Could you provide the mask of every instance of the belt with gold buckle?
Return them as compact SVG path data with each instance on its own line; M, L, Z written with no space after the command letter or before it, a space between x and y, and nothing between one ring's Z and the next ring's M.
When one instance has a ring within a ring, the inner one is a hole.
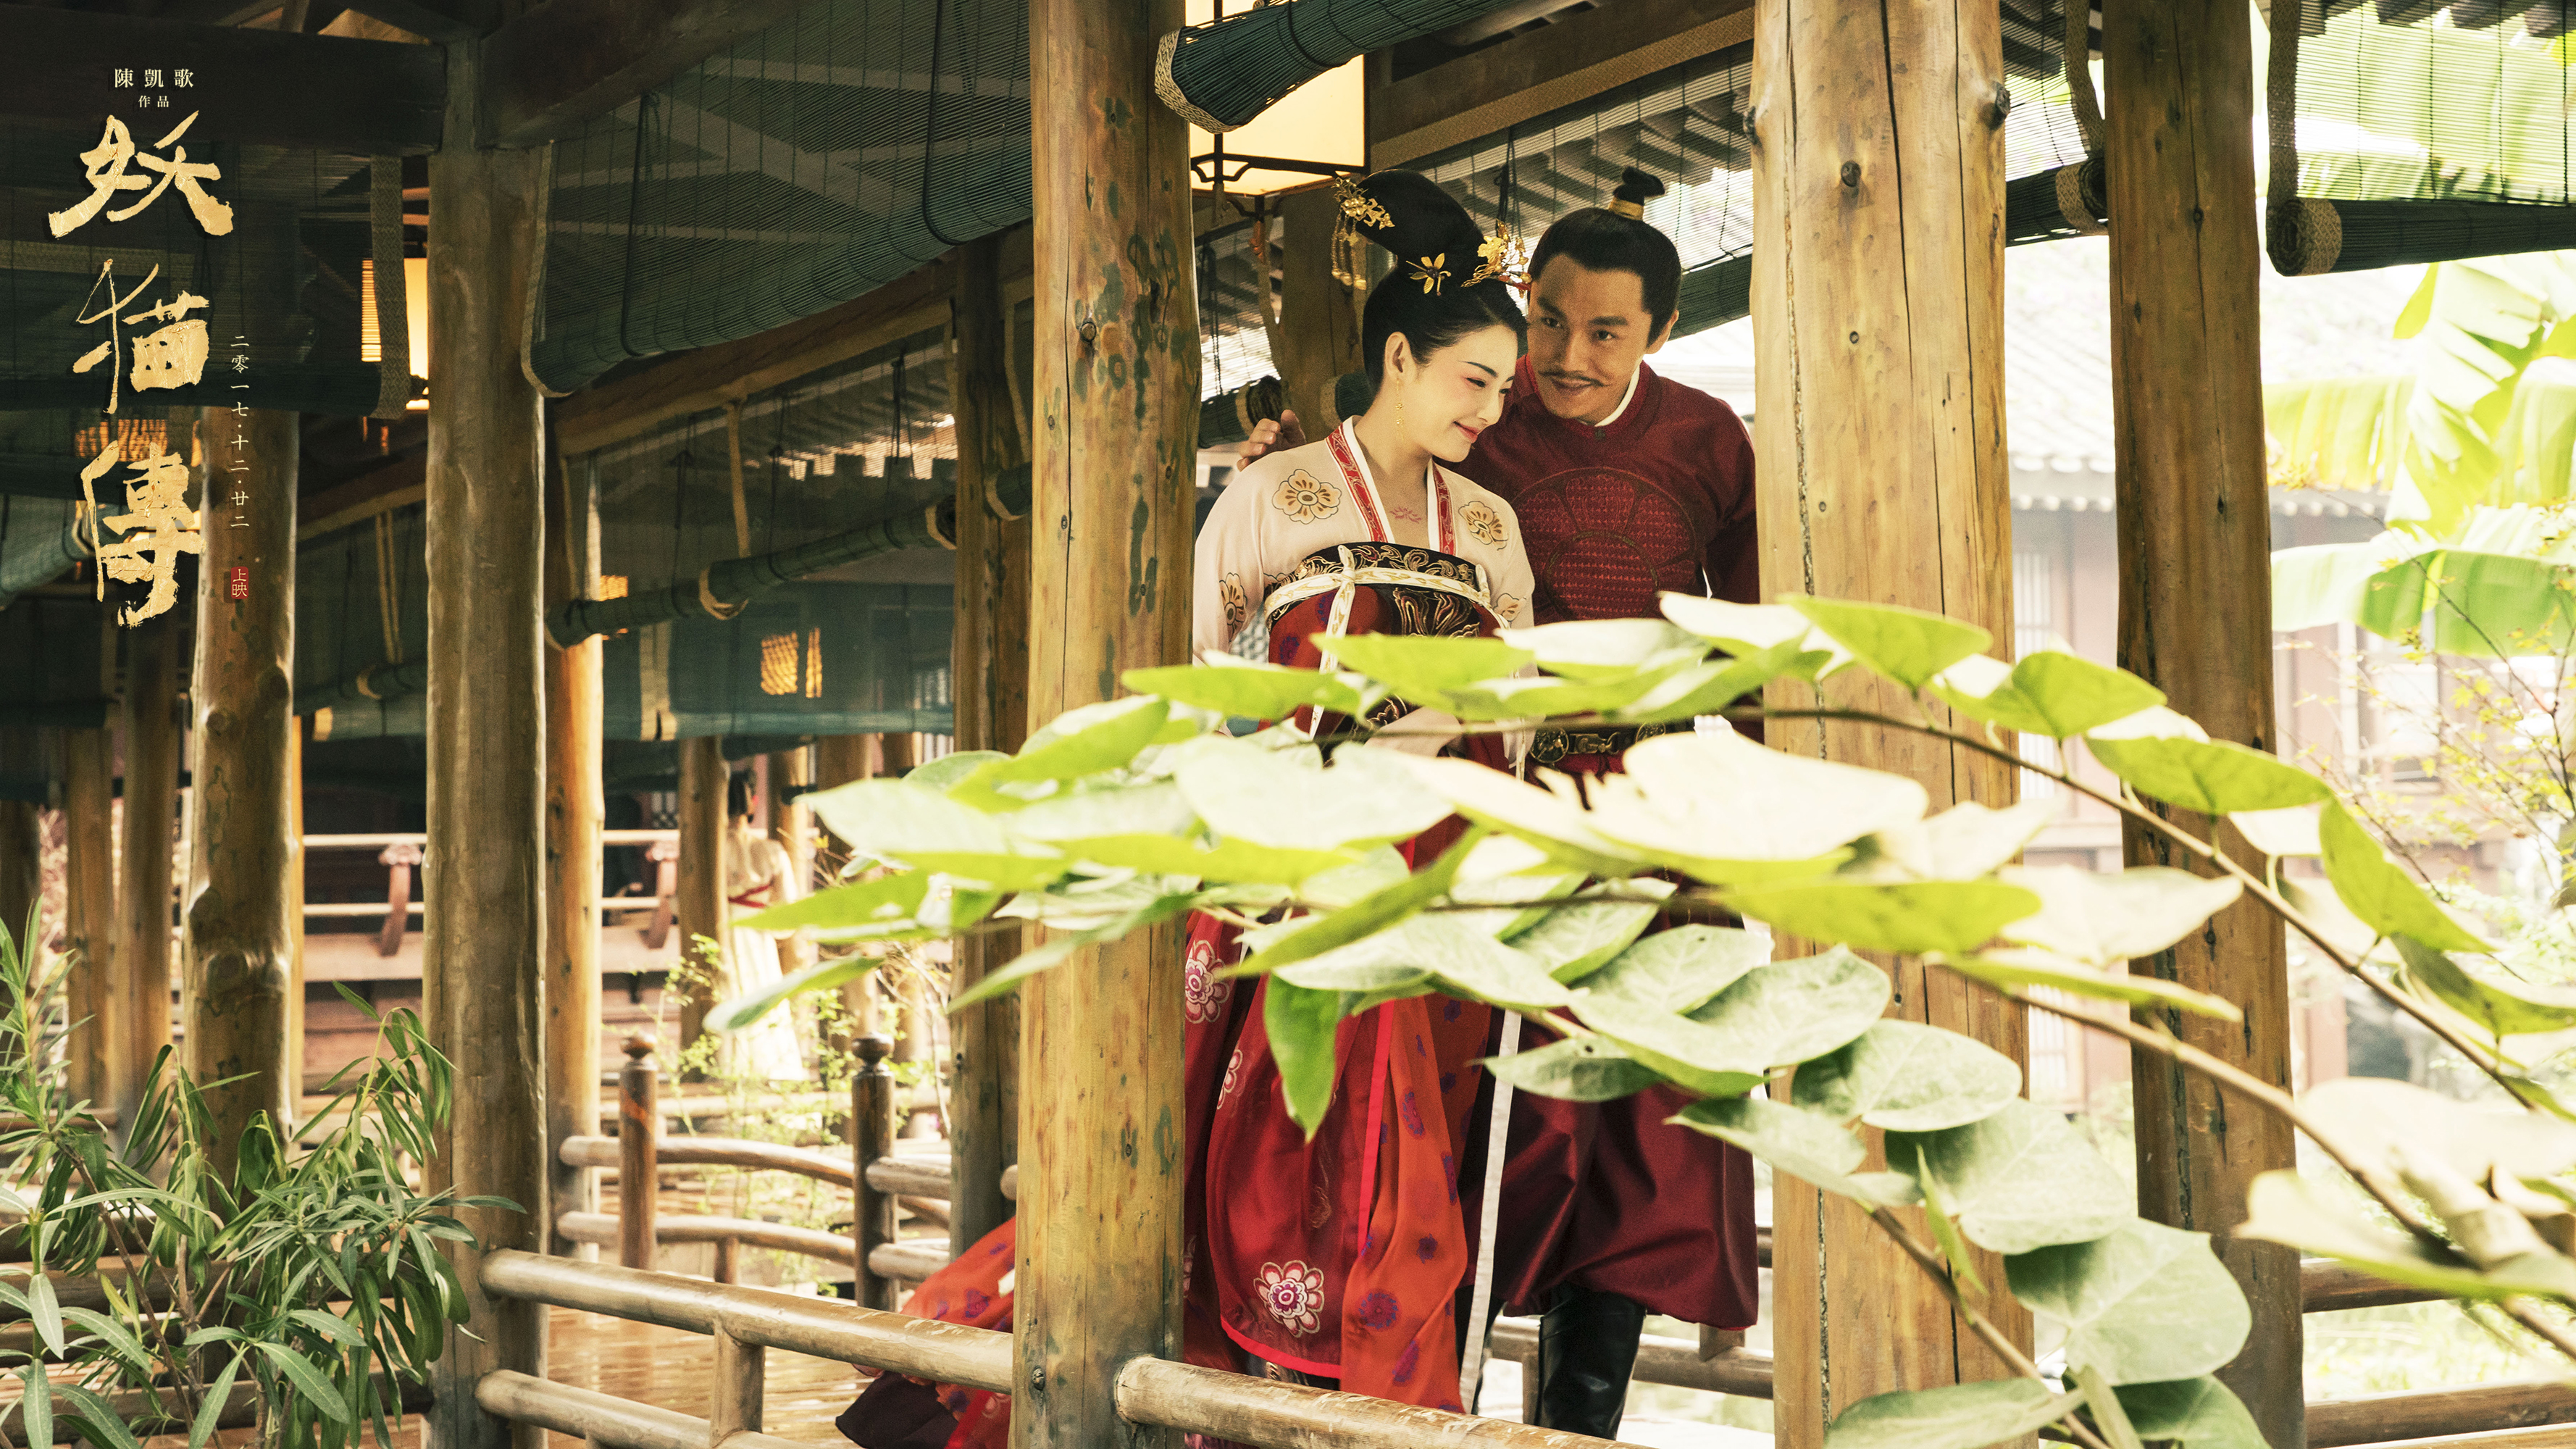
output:
M1598 755L1615 755L1643 740L1694 728L1686 722L1635 726L1562 728L1545 726L1536 732L1528 757L1533 764L1554 765L1569 756Z

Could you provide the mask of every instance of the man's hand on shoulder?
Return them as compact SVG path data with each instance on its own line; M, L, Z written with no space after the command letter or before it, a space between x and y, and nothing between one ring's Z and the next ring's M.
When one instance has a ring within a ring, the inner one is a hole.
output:
M1247 466L1270 452L1301 447L1308 441L1295 412L1285 409L1280 419L1258 423L1238 449L1237 469Z

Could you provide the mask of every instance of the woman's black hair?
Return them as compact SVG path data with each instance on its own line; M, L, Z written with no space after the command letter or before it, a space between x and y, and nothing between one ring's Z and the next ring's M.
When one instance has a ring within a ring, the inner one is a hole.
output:
M1468 280L1484 262L1485 237L1461 204L1427 177L1412 171L1383 171L1362 179L1356 187L1377 210L1362 216L1346 202L1345 213L1359 232L1390 251L1396 266L1371 291L1362 314L1362 353L1372 387L1382 386L1387 340L1400 333L1406 337L1415 357L1424 358L1486 328L1499 325L1511 328L1517 340L1526 338L1526 320L1507 283L1497 276L1471 285Z
M751 789L748 775L740 773L731 773L728 778L727 795L728 818L751 815Z

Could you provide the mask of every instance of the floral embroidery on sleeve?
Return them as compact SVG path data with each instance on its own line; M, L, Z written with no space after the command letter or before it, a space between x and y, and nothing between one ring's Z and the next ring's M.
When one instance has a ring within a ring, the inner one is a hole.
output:
M1495 601L1495 612L1506 621L1518 621L1521 617L1524 601L1518 596L1503 593L1497 595Z
M1215 975L1215 951L1209 941L1201 940L1192 944L1185 958L1185 1003L1187 1020L1194 1024L1212 1021L1222 1014L1231 997L1232 981ZM1232 1068L1230 1063L1228 1084L1230 1088Z
M1324 1303L1323 1274L1300 1260L1284 1264L1264 1263L1257 1276L1257 1296L1271 1316L1292 1335L1303 1337L1312 1334L1319 1326Z
M1493 547L1502 548L1508 545L1508 531L1499 513L1487 502L1480 498L1466 503L1459 511L1459 521L1472 537Z
M1339 510L1341 499L1340 487L1301 468L1294 471L1278 485L1273 498L1274 506L1291 519L1302 524L1334 516Z
M1224 610L1226 630L1229 636L1242 629L1248 611L1245 593L1238 574L1230 572L1222 577L1219 584L1221 602Z

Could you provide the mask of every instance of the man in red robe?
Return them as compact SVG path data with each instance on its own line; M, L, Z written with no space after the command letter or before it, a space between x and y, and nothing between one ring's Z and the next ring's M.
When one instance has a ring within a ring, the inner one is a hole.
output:
M1458 471L1513 503L1537 580L1537 621L1656 616L1662 590L1758 603L1752 448L1742 422L1725 401L1655 374L1643 360L1669 340L1677 314L1681 263L1671 240L1643 219L1643 204L1664 187L1632 168L1608 207L1577 210L1553 223L1532 253L1529 344L1501 419L1487 428ZM1739 1150L1665 1121L1685 1100L1667 1087L1619 1102L1583 1105L1517 1093L1501 1186L1492 1301L1541 1314L1536 1423L1615 1438L1644 1317L1651 1312L1724 1329L1751 1325L1759 1305L1750 1159ZM1636 730L1542 731L1531 760L1579 776L1613 771ZM1243 462L1304 439L1293 412L1257 428L1242 450ZM1462 1196L1482 1178L1463 1163Z

